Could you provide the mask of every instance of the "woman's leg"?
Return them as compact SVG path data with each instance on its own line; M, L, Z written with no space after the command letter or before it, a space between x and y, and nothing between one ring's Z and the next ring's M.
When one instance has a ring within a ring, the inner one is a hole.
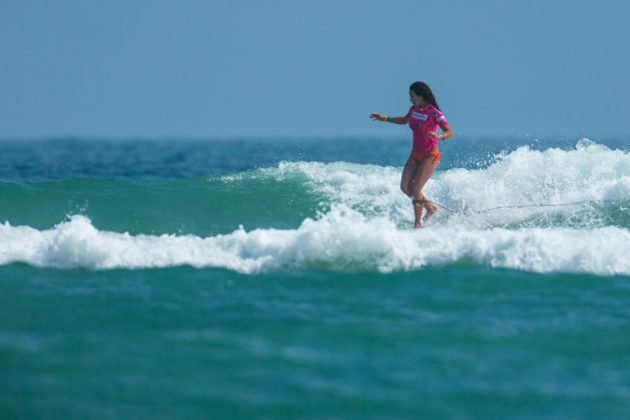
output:
M414 199L413 188L414 180L417 176L419 165L418 161L410 157L409 158L406 163L402 174L400 187L403 192L410 198ZM414 202L414 208L415 222L414 227L420 227L419 222L421 218L422 214L422 205L417 205Z
M431 156L422 160L419 164L412 179L411 187L412 199L421 200L425 199L424 195L422 191L439 162L436 158ZM427 209L427 214L425 217L425 223L437 210L435 207L429 203L424 203L424 205ZM416 228L421 227L420 219L422 212L422 208L417 211L418 206L415 206L415 213L416 219L414 225Z
M412 186L412 182L415 176L415 174L418 168L418 163L414 159L410 157L405 164L401 178L400 188L408 197L413 198Z

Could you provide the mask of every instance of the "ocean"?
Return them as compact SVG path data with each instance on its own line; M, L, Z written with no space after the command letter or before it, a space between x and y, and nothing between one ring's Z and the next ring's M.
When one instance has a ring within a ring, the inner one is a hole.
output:
M442 161L424 191L440 210L424 229L412 230L413 208L398 186L410 139L402 138L281 139L70 139L0 140L0 418L270 418L398 418L630 418L630 138L456 137L441 144Z

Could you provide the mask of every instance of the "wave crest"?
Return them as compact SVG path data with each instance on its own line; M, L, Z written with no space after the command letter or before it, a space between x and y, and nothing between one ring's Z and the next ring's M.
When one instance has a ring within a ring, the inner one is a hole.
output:
M85 216L75 216L49 230L40 231L29 227L5 225L0 226L0 264L22 262L41 267L107 269L123 268L132 269L190 265L195 267L222 268L247 273L291 269L355 270L384 272L417 270L427 266L441 266L471 261L482 266L516 269L538 272L570 272L603 275L629 275L630 231L612 226L590 229L554 228L533 228L514 230L501 228L484 230L442 226L423 229L419 231L400 229L388 218L369 219L365 215L339 204L319 220L307 219L295 230L257 229L248 232L240 228L229 234L203 238L195 235L133 235L97 230Z

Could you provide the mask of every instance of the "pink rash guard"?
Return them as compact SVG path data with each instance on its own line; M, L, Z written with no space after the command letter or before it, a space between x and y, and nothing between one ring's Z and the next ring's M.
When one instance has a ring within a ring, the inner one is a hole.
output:
M413 133L413 150L420 152L425 152L434 149L437 145L437 139L428 137L428 132L435 132L439 125L443 130L449 124L443 113L431 104L423 108L412 106L409 110L407 116L409 120L408 124Z

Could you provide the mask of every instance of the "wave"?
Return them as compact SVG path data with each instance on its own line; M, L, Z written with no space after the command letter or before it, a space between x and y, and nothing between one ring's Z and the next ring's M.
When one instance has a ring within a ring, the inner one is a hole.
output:
M550 149L539 151L524 147L497 156L485 168L438 170L426 186L425 195L443 207L426 230L409 230L413 216L412 205L399 189L400 168L339 162L284 162L275 167L257 169L220 177L141 184L124 181L69 180L58 183L0 184L5 197L0 210L13 206L13 215L0 228L0 264L26 263L41 267L106 269L166 267L183 265L228 269L246 273L293 269L362 270L386 272L417 269L437 265L468 264L543 272L579 272L603 275L630 274L630 263L625 258L630 252L630 153L581 140L573 150ZM70 197L78 204L85 199L85 209L79 212L62 204ZM53 207L45 222L38 217Z
M565 228L527 228L515 230L500 228L484 230L445 226L438 226L420 230L400 229L388 218L370 218L343 205L337 205L318 220L306 219L297 229L255 229L248 232L241 227L229 234L204 237L193 235L136 235L97 230L86 216L77 215L49 230L39 230L26 226L12 226L7 223L0 226L0 264L25 263L39 267L105 269L138 269L188 265L201 268L222 268L247 273L281 270L304 269L377 271L382 272L418 270L428 266L441 266L461 263L538 272L569 272L602 275L630 275L630 231L613 226L583 229Z
M406 227L413 214L409 201L399 190L401 168L340 162L283 162L274 167L257 169L226 176L155 181L103 180L87 179L35 182L0 182L0 221L43 229L52 227L69 214L84 214L102 229L135 233L188 233L203 236L230 232L241 223L249 229L258 227L295 228L307 217L314 218L326 213L333 204L344 204L370 217L387 216L400 227ZM539 151L524 147L494 156L491 163L482 168L437 170L425 188L426 195L446 209L436 216L436 223L475 223L479 226L535 227L556 226L615 226L630 227L630 215L627 210L630 194L630 153L582 140L572 150L552 149ZM533 207L537 205L558 205L576 202L591 204L551 208ZM532 205L528 208L486 210L492 207Z
M295 227L305 218L313 214L320 198L303 192L302 180L251 179L227 184L222 180L214 178L194 178L188 179L149 181L82 179L30 182L0 182L0 222L7 221L14 225L26 225L41 229L51 228L69 215L82 214L91 219L99 228L115 231L127 231L134 234L147 233L188 233L203 235L231 232L239 224L258 227L272 226L280 228ZM279 202L291 205L278 206Z
M550 149L543 151L532 150L528 147L521 147L512 152L495 156L493 163L482 169L465 169L459 168L436 172L425 188L426 196L448 210L439 213L435 220L440 223L474 224L480 227L495 226L545 227L550 225L590 227L613 225L630 228L630 153L605 147L582 139L573 150ZM369 216L386 216L402 227L407 225L412 217L412 208L407 197L399 191L400 168L345 163L285 162L274 168L267 168L221 178L226 182L259 179L303 179L303 188L320 197L323 210L332 204L344 204ZM529 206L518 209L508 208L516 206Z

